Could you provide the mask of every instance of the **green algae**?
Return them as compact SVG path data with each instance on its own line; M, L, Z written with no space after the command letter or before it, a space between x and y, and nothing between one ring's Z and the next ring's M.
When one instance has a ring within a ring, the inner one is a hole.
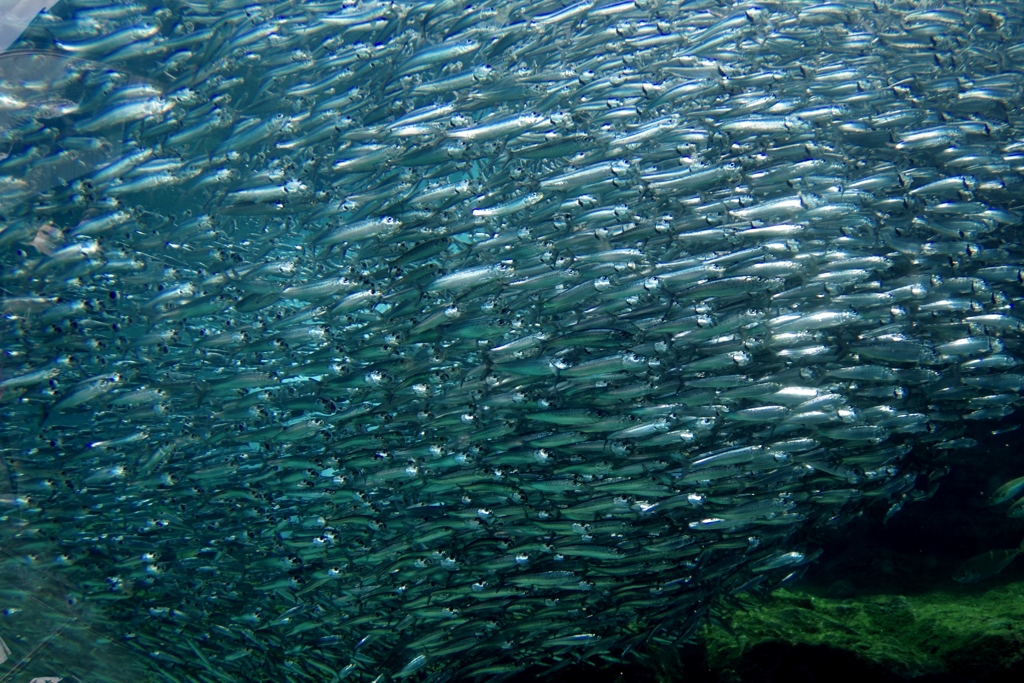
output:
M1024 658L1024 582L1014 582L986 588L971 586L911 595L870 595L839 599L816 595L812 590L778 589L766 600L745 608L730 608L719 614L718 624L708 624L701 632L709 666L720 673L721 681L739 681L753 650L771 643L786 647L809 646L853 653L868 666L906 677L945 673L979 680L1018 665Z

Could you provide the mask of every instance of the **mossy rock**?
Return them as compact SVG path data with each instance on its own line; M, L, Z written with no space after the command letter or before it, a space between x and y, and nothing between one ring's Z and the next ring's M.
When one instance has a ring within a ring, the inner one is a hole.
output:
M765 671L775 665L790 669L780 652L797 648L807 657L838 657L843 669L855 669L866 675L912 678L928 674L953 674L979 681L1024 664L1024 582L1001 585L987 590L971 586L913 596L873 595L835 599L794 590L777 590L770 598L746 610L735 608L720 615L720 625L708 625L701 634L711 669L721 672L722 681L759 681Z

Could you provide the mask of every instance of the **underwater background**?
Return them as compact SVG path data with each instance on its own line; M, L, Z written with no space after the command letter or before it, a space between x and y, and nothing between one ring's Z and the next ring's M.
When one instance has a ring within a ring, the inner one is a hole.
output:
M429 681L560 679L746 681L835 679L1009 681L1022 674L1024 468L1019 461L1024 213L1024 5L1002 2L466 2L17 1L0 6L0 591L0 682Z

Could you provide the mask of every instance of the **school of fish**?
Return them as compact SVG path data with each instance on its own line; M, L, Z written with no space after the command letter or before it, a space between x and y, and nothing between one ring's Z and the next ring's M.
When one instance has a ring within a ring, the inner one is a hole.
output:
M0 60L0 471L0 517L4 562L52 577L112 620L118 643L152 664L152 680L169 682L479 680L584 662L619 661L688 639L724 598L776 585L814 559L813 531L846 523L874 501L892 511L935 490L943 452L972 448L971 424L993 429L1021 403L1024 170L1024 6L962 1L733 2L718 0L369 1L63 0L38 16ZM14 655L23 643L3 632Z

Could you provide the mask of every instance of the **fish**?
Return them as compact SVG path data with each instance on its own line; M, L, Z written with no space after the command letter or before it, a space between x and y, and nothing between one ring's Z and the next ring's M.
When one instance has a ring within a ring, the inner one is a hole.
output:
M989 502L992 505L999 505L1009 500L1017 497L1024 489L1024 477L1019 477L1005 483L996 490L990 497Z
M890 3L679 3L654 1L199 3L64 1L39 14L0 60L15 75L0 82L0 421L0 507L17 525L4 535L4 568L65 586L77 628L102 630L156 680L422 680L508 678L529 668L617 662L685 642L739 591L756 597L803 573L819 554L819 538L880 506L888 518L935 491L951 452L977 446L970 429L1012 416L1022 404L1022 243L1024 167L1020 7L953 1L934 11ZM65 677L96 678L95 657L70 638L46 641ZM1003 549L969 561L964 578L993 576L1020 552ZM1020 479L1000 487L989 501L1022 515ZM53 631L25 624L22 644Z
M1024 549L1024 542L1022 542L1021 547L1001 550L991 550L973 557L962 563L955 571L953 575L954 580L961 583L977 583L991 578L1002 572Z

